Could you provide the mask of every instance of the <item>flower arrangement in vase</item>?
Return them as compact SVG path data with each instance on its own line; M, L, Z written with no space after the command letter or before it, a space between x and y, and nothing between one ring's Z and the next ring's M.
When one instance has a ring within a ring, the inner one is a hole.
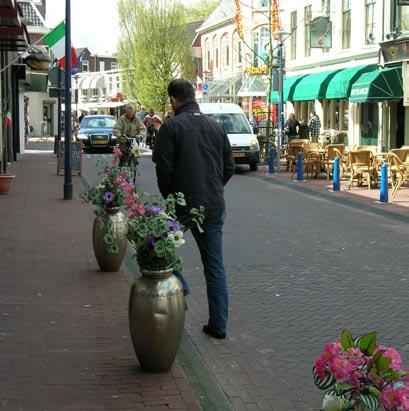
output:
M322 406L323 411L365 410L370 411L382 410L397 411L409 410L409 372L401 369L401 357L395 348L388 348L377 344L377 333L373 332L354 338L348 330L344 330L337 341L325 344L324 348L320 355L316 358L313 369L314 382L317 387L325 391Z

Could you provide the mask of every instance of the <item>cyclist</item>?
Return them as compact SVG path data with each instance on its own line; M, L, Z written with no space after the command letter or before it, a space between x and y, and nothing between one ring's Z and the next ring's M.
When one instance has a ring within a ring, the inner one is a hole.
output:
M162 123L161 119L155 113L153 109L151 109L148 114L145 118L143 122L147 129L147 134L146 143L152 150L152 148L154 144L154 140L155 136L159 129Z
M131 143L133 138L137 138L138 143L140 135L144 139L146 135L146 128L142 121L139 117L135 115L135 111L132 105L127 105L125 114L119 117L114 128L113 134L116 135L119 143L119 147L123 153L120 161L120 165L124 165L128 164L133 154L130 151Z

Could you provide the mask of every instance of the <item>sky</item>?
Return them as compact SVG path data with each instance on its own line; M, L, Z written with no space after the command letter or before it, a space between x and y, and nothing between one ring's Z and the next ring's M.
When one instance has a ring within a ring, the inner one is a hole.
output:
M116 46L119 32L118 23L117 0L71 0L71 32L72 44L74 48L87 47L92 54L111 54L116 51ZM53 28L65 19L65 0L47 0L46 23L48 27Z

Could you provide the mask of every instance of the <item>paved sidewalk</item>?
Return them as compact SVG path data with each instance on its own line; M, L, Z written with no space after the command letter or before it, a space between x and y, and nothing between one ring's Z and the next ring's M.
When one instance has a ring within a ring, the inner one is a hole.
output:
M131 275L124 270L117 273L100 273L93 255L91 239L93 216L91 207L84 205L79 198L83 186L74 176L74 198L71 202L62 200L64 178L55 176L56 163L53 154L25 154L21 161L13 164L8 171L16 175L10 194L0 197L0 245L2 249L0 263L0 366L2 373L0 384L0 410L98 410L109 409L136 410L144 408L151 410L181 409L198 410L199 406L180 366L176 363L171 372L163 374L149 374L141 371L132 347L128 329L127 308Z

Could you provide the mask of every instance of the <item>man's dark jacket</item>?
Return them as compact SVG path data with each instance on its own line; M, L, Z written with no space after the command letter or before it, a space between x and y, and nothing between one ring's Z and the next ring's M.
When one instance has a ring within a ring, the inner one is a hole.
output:
M153 160L156 164L156 169L158 184L161 194L166 198L168 194L179 192L184 194L188 207L204 206L206 210L221 209L225 207L224 196L224 186L235 172L235 165L229 141L221 126L215 121L202 114L196 102L189 102L178 109L173 117L169 119L161 126L155 142Z

